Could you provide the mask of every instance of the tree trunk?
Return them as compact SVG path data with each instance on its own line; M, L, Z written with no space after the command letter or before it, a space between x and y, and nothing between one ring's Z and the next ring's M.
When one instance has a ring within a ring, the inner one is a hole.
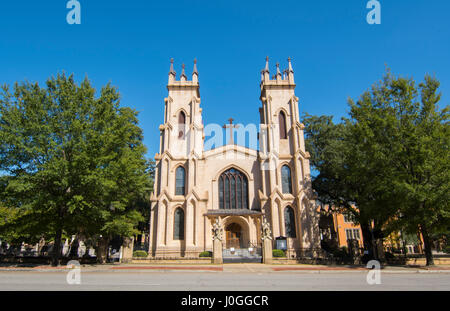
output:
M427 229L424 225L420 225L420 229L423 237L424 245L424 250L426 258L426 265L428 266L432 266L434 265L434 261L432 253L432 242Z
M39 239L38 248L38 256L41 256L42 249L45 245L45 241L44 237L41 237L40 241Z
M52 258L52 266L59 266L60 262L59 262L61 254L61 246L62 236L64 213L64 207L60 207L58 213L57 226L55 236Z
M59 266L60 262L59 262L61 251L62 230L62 228L61 227L56 230L54 245L52 255L52 266Z
M360 223L363 238L364 248L365 251L368 251L370 259L371 258L376 259L378 258L377 253L374 249L374 243L371 226L369 224L365 223Z
M103 237L99 239L98 242L96 250L97 262L101 264L102 264L106 263L109 240L109 239Z
M79 240L77 235L74 240L71 244L70 247L69 256L71 259L74 258L78 258Z
M384 263L386 262L386 257L384 253L384 249L383 240L382 238L377 238L379 239L375 239L374 243L376 251L376 259L381 262Z

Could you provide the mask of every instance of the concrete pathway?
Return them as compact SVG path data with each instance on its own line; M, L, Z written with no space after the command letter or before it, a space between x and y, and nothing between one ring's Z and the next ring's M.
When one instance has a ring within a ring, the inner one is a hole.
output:
M367 268L363 266L339 266L307 265L299 264L293 265L277 264L269 265L245 263L243 264L233 264L215 265L211 264L207 265L203 264L177 264L173 265L163 264L116 264L94 265L82 265L81 270L89 272L124 271L161 271L186 272L193 271L213 272L236 273L276 273L303 272L307 273L336 272L368 272ZM431 267L421 266L410 267L406 266L386 266L382 268L382 272L391 273L450 273L450 266L435 266ZM0 266L0 271L64 271L69 269L65 266L54 267L46 265L26 266L14 265L8 266Z

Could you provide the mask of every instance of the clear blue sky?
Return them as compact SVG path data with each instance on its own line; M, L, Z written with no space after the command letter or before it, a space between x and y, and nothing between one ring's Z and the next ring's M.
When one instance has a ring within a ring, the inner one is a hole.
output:
M140 110L140 124L143 129L149 157L153 157L158 148L159 138L158 126L163 122L163 99L167 94L166 85L170 58L174 57L177 73L181 73L181 62L186 63L187 75L191 74L193 59L197 57L204 119L208 123L225 124L227 118L232 117L239 123L258 123L260 72L264 65L266 55L270 56L272 73L278 60L284 69L288 55L292 58L301 112L306 111L312 114L333 114L337 120L348 112L347 97L355 98L381 78L387 64L395 74L408 75L420 81L427 72L440 79L443 98L441 107L450 103L450 0L380 0L382 7L382 25L367 25L366 20L366 0L326 1L226 1L212 0L206 1L80 0L82 11L82 25L70 25L66 24L66 0L24 1L2 0L0 4L0 84L25 80L43 82L50 76L62 71L73 73L79 82L86 74L97 88L109 82L118 87L122 95L122 104Z

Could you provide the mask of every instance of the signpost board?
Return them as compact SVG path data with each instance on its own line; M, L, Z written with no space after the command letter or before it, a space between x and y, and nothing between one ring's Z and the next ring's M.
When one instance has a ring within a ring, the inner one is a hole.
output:
M286 251L287 249L287 241L286 237L284 237L280 236L280 237L275 238L276 242L275 248L281 250Z

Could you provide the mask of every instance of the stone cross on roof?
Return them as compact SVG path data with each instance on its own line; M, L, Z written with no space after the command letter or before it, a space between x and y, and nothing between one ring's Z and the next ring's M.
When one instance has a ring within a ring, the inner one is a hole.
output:
M224 129L229 128L230 130L230 137L229 144L234 144L233 137L233 129L235 128L239 128L239 125L233 125L234 118L231 118L229 120L228 118L229 124L222 125Z

